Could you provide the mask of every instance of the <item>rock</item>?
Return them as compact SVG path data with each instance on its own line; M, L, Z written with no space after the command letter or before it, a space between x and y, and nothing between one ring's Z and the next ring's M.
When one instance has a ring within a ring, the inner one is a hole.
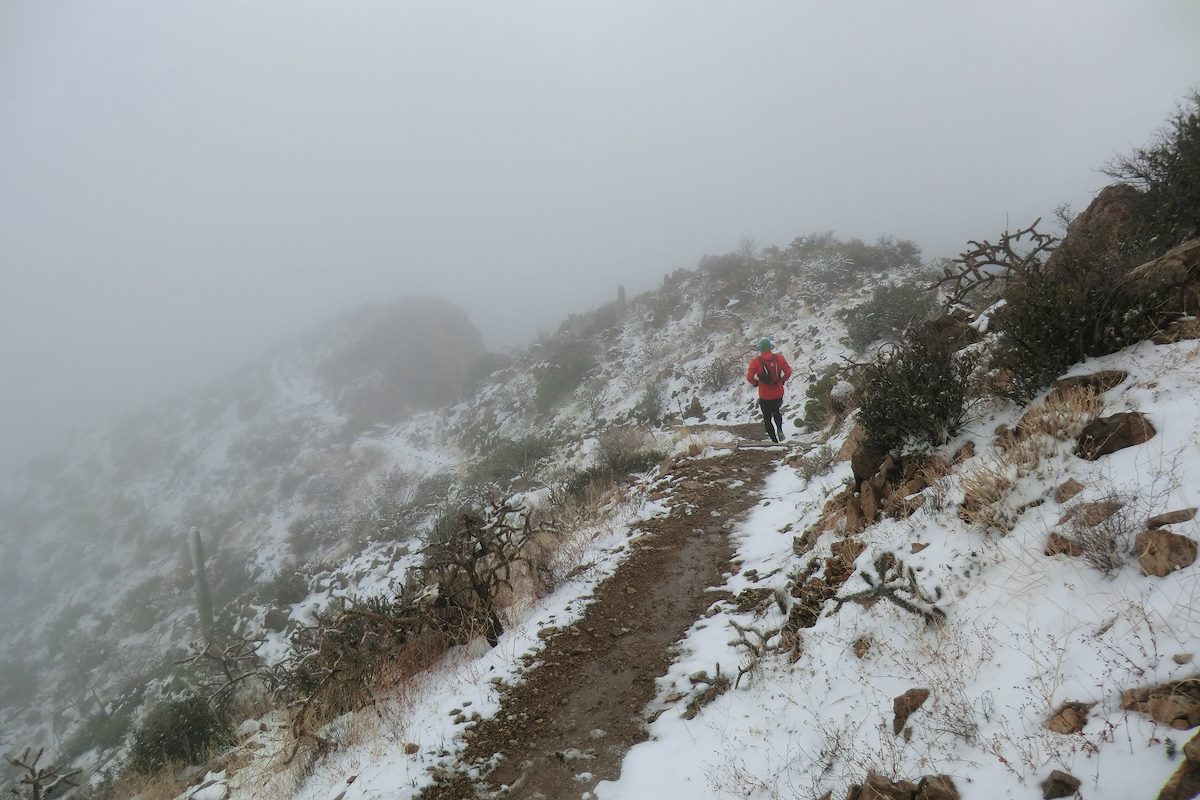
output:
M1071 522L1080 527L1094 527L1109 519L1125 506L1125 502L1114 500L1097 501L1080 503L1067 510L1060 518L1056 524L1063 525Z
M1077 792L1081 784L1080 780L1060 770L1053 770L1048 778L1042 781L1040 785L1045 800L1052 800L1072 796Z
M1151 337L1151 341L1157 344L1172 344L1182 341L1200 339L1200 319L1184 319L1174 321L1163 330Z
M908 781L893 781L873 772L869 772L863 784L851 786L846 796L846 800L913 800L918 786Z
M1179 245L1166 253L1129 271L1124 277L1120 287L1132 301L1150 303L1162 314L1191 314L1196 311L1200 297L1200 239L1193 239Z
M850 460L859 447L865 436L865 432L861 425L856 424L852 428L846 439L843 443L835 459L840 462Z
M701 422L705 422L706 418L703 407L700 402L698 396L693 396L690 403L684 410L683 415L684 419L696 419Z
M884 462L887 454L875 446L864 442L857 447L850 458L852 472L856 483L860 484L869 480L879 473L880 469Z
M910 545L910 550L913 554L921 552L929 546L928 543L923 543L915 542Z
M1128 377L1128 373L1122 370L1106 370L1085 375L1075 376L1059 379L1052 384L1051 389L1047 396L1047 402L1059 401L1080 390L1089 390L1097 394L1101 394L1119 385Z
M1200 733L1188 740L1182 749L1184 757L1183 763L1162 788L1158 796L1158 800L1191 800L1200 794Z
M1074 452L1077 456L1086 460L1095 460L1105 455L1146 442L1156 434L1156 430L1145 416L1137 412L1123 412L1094 420L1085 427L1080 436Z
M1054 498L1057 503L1062 504L1074 497L1083 490L1084 486L1073 478L1069 478L1055 489Z
M1079 557L1081 553L1079 546L1073 541L1056 532L1052 532L1049 537L1044 553L1046 556L1054 556L1062 554L1072 557Z
M920 780L914 800L960 800L960 795L953 781L949 776L939 775L935 776L925 776Z
M854 653L857 658L862 659L868 654L871 646L871 639L866 636L860 636L853 644L852 648Z
M918 326L919 330L932 336L938 341L948 342L955 351L959 350L977 342L982 338L982 334L974 328L965 320L952 314L946 314L922 323Z
M1194 660L1194 655L1190 653L1181 653L1173 656L1172 659L1175 664L1180 665L1185 665L1190 663Z
M404 752L408 755L414 755L418 753L420 749L419 745L417 743L409 742L404 745Z
M861 486L859 500L864 522L868 524L875 522L878 517L880 506L879 498L873 485L869 482L863 482Z
M1200 725L1200 685L1194 677L1187 679L1155 686L1126 690L1121 693L1121 709L1145 714L1155 721L1178 730L1186 729Z
M1154 529L1163 527L1167 525L1187 522L1195 518L1197 511L1196 507L1173 511L1151 517L1146 523L1147 529Z
M290 618L290 609L285 609L273 607L268 609L264 617L263 626L268 630L278 632L285 629Z
M1163 577L1178 569L1191 565L1197 558L1197 543L1190 538L1159 528L1141 532L1135 540L1135 553L1144 575Z
M1088 713L1094 704L1077 702L1068 702L1059 707L1045 724L1047 729L1057 733L1068 735L1081 733L1087 722Z
M911 713L919 709L928 698L930 693L927 689L914 688L907 691L893 700L894 719L893 724L893 733L898 735L904 728Z
M1086 209L1072 220L1068 227L1066 235L1056 251L1049 256L1046 265L1047 270L1053 269L1075 249L1087 245L1106 247L1115 246L1134 232L1139 223L1144 194L1135 188L1123 182L1104 187L1091 202Z

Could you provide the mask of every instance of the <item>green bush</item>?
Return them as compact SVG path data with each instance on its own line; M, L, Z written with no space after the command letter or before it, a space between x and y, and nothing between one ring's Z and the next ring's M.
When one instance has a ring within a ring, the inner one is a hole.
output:
M591 341L584 339L560 339L545 347L545 361L536 368L536 388L535 409L543 415L553 410L565 396L569 395L598 365Z
M848 343L859 352L880 339L892 340L911 324L929 318L935 307L934 294L925 287L912 282L898 285L880 285L874 289L870 298L862 303L839 313L846 324Z
M839 380L839 368L835 365L830 365L818 376L817 380L810 383L806 390L806 399L804 407L804 423L809 429L816 430L822 428L832 419L835 412L831 395L832 390Z
M1137 236L1139 242L1160 253L1182 242L1200 235L1200 93L1193 93L1182 108L1175 113L1153 143L1109 164L1106 171L1110 176L1129 183L1144 191L1141 228Z
M859 418L869 442L882 450L888 451L907 445L934 447L943 444L958 432L965 420L974 391L973 374L979 359L972 354L957 354L951 343L924 329L907 332L896 345L881 351L874 361L864 367L858 374L861 396Z
M1075 241L1069 254L1058 262L1053 270L1038 269L1027 273L1023 280L1009 285L1004 294L1006 303L992 318L992 328L1000 334L994 364L1011 372L1013 399L1027 401L1063 373L1068 366L1089 357L1107 354L1147 337L1156 330L1157 316L1153 308L1132 302L1121 289L1120 280L1128 266L1100 245Z
M214 750L227 745L233 740L233 728L227 713L202 696L194 694L186 694L180 697L161 701L140 720L132 736L128 765L136 773L148 774L170 764L193 764L205 758Z
M467 483L474 485L493 484L505 487L515 483L521 483L536 475L541 462L551 454L552 442L548 437L533 435L522 439L497 438L489 444L487 454L472 467Z

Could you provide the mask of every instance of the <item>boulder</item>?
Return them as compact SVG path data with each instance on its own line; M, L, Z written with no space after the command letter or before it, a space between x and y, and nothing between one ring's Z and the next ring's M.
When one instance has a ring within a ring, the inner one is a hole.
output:
M1093 248L1097 246L1104 248L1114 247L1133 232L1140 222L1143 193L1128 184L1119 183L1107 186L1101 190L1084 211L1074 218L1068 227L1066 235L1056 251L1047 259L1046 270L1054 270L1072 251L1082 247Z
M898 734L903 730L910 715L922 706L928 698L930 693L928 689L914 688L893 699L894 718L893 725L893 733Z
M268 609L264 617L263 626L268 630L277 632L283 631L286 627L290 618L290 609L273 608Z
M886 452L864 440L853 452L850 458L852 471L856 484L860 484L873 478L878 474L887 456Z
M1122 412L1111 416L1098 418L1087 425L1081 433L1074 452L1078 457L1088 460L1095 460L1105 455L1146 442L1156 434L1156 430L1147 418L1139 412Z
M1194 239L1177 246L1163 255L1130 270L1124 277L1121 288L1131 300L1148 304L1166 314L1185 314L1194 315L1200 307L1200 239Z
M1064 503L1074 497L1083 490L1084 486L1073 478L1069 478L1055 489L1054 496L1055 501L1060 504Z
M1102 500L1096 501L1079 503L1073 506L1064 513L1057 522L1058 526L1071 523L1079 527L1094 527L1109 519L1124 507L1125 503L1117 500Z
M1116 387L1128 377L1128 373L1121 370L1105 370L1085 375L1075 376L1059 379L1052 384L1051 389L1047 396L1047 401L1052 402L1061 400L1080 390L1089 390L1095 393L1100 394Z
M1191 565L1197 558L1197 543L1191 538L1177 534L1162 528L1156 528L1139 533L1135 541L1135 553L1144 575L1163 577L1178 569Z
M1078 702L1068 702L1058 708L1045 724L1047 729L1060 734L1069 735L1081 733L1087 722L1088 713L1094 704Z
M1163 527L1167 525L1182 523L1190 521L1196 516L1197 510L1194 506L1190 508L1177 510L1154 516L1147 521L1146 525L1148 529L1154 529Z
M1059 770L1053 770L1049 776L1040 783L1044 800L1053 800L1057 798L1071 797L1077 792L1081 784L1080 780L1071 775Z

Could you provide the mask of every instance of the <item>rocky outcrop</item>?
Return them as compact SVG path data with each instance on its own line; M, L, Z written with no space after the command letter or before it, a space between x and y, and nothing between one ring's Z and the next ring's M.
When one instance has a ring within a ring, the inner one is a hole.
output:
M1133 302L1142 303L1166 315L1179 314L1195 315L1200 308L1200 239L1193 239L1174 248L1164 254L1129 271L1122 282L1122 289Z
M1074 218L1068 227L1066 235L1056 251L1047 259L1046 270L1056 269L1060 263L1069 262L1071 255L1085 248L1090 252L1113 249L1136 230L1140 222L1143 193L1128 184L1113 184L1102 189L1083 212Z
M1145 443L1158 432L1145 416L1137 412L1122 412L1111 416L1098 418L1087 425L1081 433L1074 453L1081 458L1093 460L1129 447Z
M1197 544L1193 539L1162 528L1155 528L1140 533L1135 540L1135 553L1143 574L1164 577L1195 562L1197 555Z

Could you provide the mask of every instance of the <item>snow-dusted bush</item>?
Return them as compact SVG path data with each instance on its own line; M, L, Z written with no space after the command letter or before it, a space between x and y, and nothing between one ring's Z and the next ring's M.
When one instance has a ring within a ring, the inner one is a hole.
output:
M893 339L910 325L928 318L935 308L934 295L926 286L916 282L908 282L897 285L879 285L873 290L870 298L864 302L840 312L838 316L845 320L848 343L856 350L861 352L876 341Z
M198 763L216 749L227 745L232 739L232 725L224 709L218 708L205 697L193 694L186 694L180 697L161 701L142 718L132 736L128 765L129 770L140 773L148 773L169 765L184 765Z
M881 350L874 361L863 368L856 377L861 393L860 421L870 442L882 450L892 450L908 443L920 447L934 447L944 443L954 436L965 422L971 401L976 395L973 375L979 359L973 354L955 352L953 345L933 331L910 331L894 346Z

